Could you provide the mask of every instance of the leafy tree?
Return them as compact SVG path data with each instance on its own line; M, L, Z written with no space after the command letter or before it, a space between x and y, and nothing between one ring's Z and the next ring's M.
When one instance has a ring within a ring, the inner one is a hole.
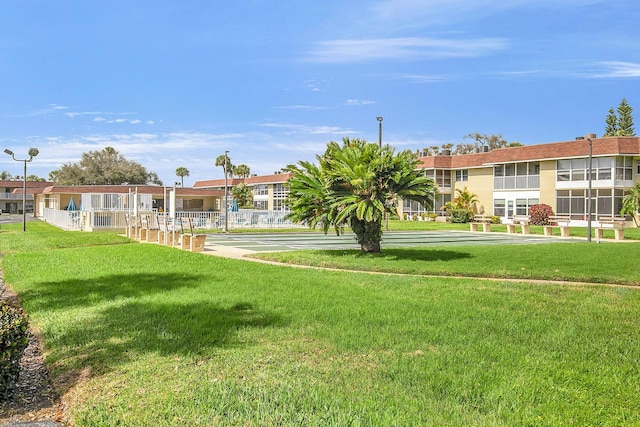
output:
M493 135L481 134L477 132L475 133L470 133L463 138L467 139L471 139L475 142L471 144L458 144L456 147L455 154L468 154L476 152L476 149L481 151L481 147L485 146L489 147L490 150L509 147L511 145L503 138L502 134Z
M623 98L617 110L618 114L618 125L617 136L635 136L632 113L633 109L627 102L625 98Z
M435 190L435 185L432 180L416 169L418 162L417 157L409 151L404 151L397 154L389 144L382 147L364 140L344 138L342 145L333 141L328 144L324 154L316 156L318 165L303 160L297 165L289 167L293 175L289 182L290 191L288 200L291 211L287 217L299 223L306 223L312 228L321 227L326 234L332 226L337 234L342 234L344 226L350 226L363 252L376 253L381 251L382 224L385 213L397 212L398 203L403 199L418 201L426 207L432 206L432 196Z
M240 178L245 178L250 176L250 168L245 164L239 164L241 165L233 166L233 175L234 175Z
M222 154L217 157L215 162L215 166L217 166L222 167L226 176L231 177L233 176L233 165L231 162L231 160L227 154Z
M27 176L27 181L34 182L44 182L47 181L43 178L39 177L36 175L32 174Z
M243 183L240 183L234 187L231 192L232 195L237 202L240 208L253 208L253 192L252 188Z
M7 171L3 170L0 173L0 180L9 180L13 178L12 174Z
M631 188L627 190L627 192L623 198L623 204L622 208L620 212L621 215L632 215L636 227L639 226L638 221L638 212L640 212L640 182Z
M606 118L605 125L606 123L604 136L616 136L618 132L618 121L616 113L613 107L611 107Z
M185 176L189 176L189 170L185 167L178 167L176 170L176 176L180 177L181 179L181 187L184 187L184 178Z
M155 172L149 172L139 163L128 160L112 147L107 147L101 151L92 151L82 154L81 159L78 163L64 163L60 169L50 172L49 176L51 180L63 185L97 185L148 184L163 185Z

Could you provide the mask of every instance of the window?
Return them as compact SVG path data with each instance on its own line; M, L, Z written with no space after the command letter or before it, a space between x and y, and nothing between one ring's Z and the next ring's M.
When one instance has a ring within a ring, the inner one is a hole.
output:
M456 181L459 182L464 182L468 181L468 170L456 170Z
M509 163L502 165L498 165L494 166L494 189L498 190L505 189L534 189L539 188L539 178L540 166L539 162L522 162L520 163Z
M639 176L640 174L640 160L638 160L637 163L637 170L636 172Z
M494 202L494 215L497 216L504 217L505 215L505 199L495 199Z
M268 201L266 200L254 200L254 202L253 204L255 209L266 210L268 209Z
M197 210L202 211L203 209L203 199L196 199L186 200L182 200L184 210Z
M617 157L616 160L616 171L615 180L632 180L632 157Z
M273 187L273 193L274 191L273 197L276 198L284 198L287 196L288 192L288 188L286 185L279 183L280 184L275 184Z
M425 170L425 176L433 179L437 186L443 188L451 188L451 170L445 170L439 169L433 170Z
M587 204L588 191L584 190L558 190L556 193L556 210L558 215L570 215L573 219L586 220ZM594 220L601 216L608 216L617 215L622 207L622 199L624 194L624 190L614 189L594 189L592 192L592 205L591 210Z
M268 195L268 186L264 184L258 184L260 185L255 185L253 188L253 192L254 196L259 195Z

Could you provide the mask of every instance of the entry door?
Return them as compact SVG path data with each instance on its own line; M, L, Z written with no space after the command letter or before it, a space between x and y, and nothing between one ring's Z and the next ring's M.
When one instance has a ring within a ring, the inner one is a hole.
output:
M506 214L508 219L513 217L514 213L514 201L512 200L508 200L507 203L507 210Z

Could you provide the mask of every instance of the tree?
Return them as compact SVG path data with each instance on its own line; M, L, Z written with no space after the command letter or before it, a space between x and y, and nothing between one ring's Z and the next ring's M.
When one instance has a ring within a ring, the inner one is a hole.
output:
M630 189L628 189L622 201L624 203L620 212L621 215L631 215L637 228L639 226L638 221L638 214L640 211L640 182Z
M617 110L618 114L618 125L617 136L635 136L632 113L633 109L627 102L625 98L623 98Z
M333 141L328 144L324 154L316 156L319 165L303 160L290 168L293 175L288 182L290 190L288 198L291 213L286 217L298 223L306 223L312 228L321 227L326 234L332 226L338 235L342 233L345 226L350 226L363 252L370 253L377 253L381 251L382 225L384 214L396 211L401 199L418 201L426 207L432 206L435 183L416 168L418 161L417 157L408 150L396 154L394 148L388 145L382 147L364 140L344 138L342 145Z
M245 164L239 164L241 165L233 166L233 175L234 175L240 178L246 178L250 176L250 168Z
M604 136L635 136L635 133L632 114L633 109L628 103L625 98L623 98L617 109L617 115L612 106L611 107L605 120L605 131Z
M243 183L240 183L234 187L231 192L232 195L237 202L240 208L253 208L253 192L252 188Z
M13 178L12 174L7 171L3 170L0 173L0 180L10 180Z
M618 131L618 121L617 116L613 107L611 107L606 118L605 125L606 123L604 136L616 136Z
M475 204L479 201L476 194L470 192L466 186L462 189L456 189L457 196L451 201L446 203L444 207L447 211L448 215L452 218L452 222L469 222L473 217L475 209Z
M511 146L503 137L502 134L495 134L489 135L476 132L464 136L465 139L472 139L474 142L470 144L458 144L454 152L456 154L469 154L481 151L483 146L487 146L490 150L504 148Z
M176 176L180 177L181 179L181 187L184 187L184 178L185 176L189 176L189 170L185 167L178 167L176 170Z
M43 178L39 177L36 175L32 174L27 176L27 181L32 182L44 182L47 181Z
M50 179L58 184L67 185L97 185L148 184L163 185L155 172L149 172L139 163L128 160L112 147L107 147L101 151L91 151L82 154L81 159L78 163L64 163L60 169L49 172Z
M217 157L215 162L215 166L217 166L222 167L224 172L228 177L232 177L233 169L233 165L228 155L226 154L222 154Z

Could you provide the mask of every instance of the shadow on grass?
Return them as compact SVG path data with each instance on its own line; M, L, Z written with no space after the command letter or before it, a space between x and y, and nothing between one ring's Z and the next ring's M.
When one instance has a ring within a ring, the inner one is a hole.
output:
M47 339L49 350L49 361L60 366L55 382L57 391L63 394L81 380L91 376L104 374L127 362L141 359L147 354L166 356L213 357L217 348L251 345L238 339L238 332L248 328L265 328L283 326L287 323L282 317L255 309L250 303L242 302L226 308L203 302L180 304L131 302L115 307L110 307L100 311L92 318L78 321L64 332Z
M46 307L55 310L90 305L123 298L130 298L137 297L170 291L182 288L189 288L199 286L205 275L165 274L144 274L118 274L93 278L89 280L71 278L63 281L45 282L34 284L33 288L20 293L20 298L31 306Z
M365 259L378 259L394 261L406 260L411 261L422 261L426 262L433 261L449 261L473 258L473 255L462 251L438 249L422 248L383 248L380 253L365 253L359 250L326 250L314 251L319 255L334 259L347 258L352 258L360 260Z

